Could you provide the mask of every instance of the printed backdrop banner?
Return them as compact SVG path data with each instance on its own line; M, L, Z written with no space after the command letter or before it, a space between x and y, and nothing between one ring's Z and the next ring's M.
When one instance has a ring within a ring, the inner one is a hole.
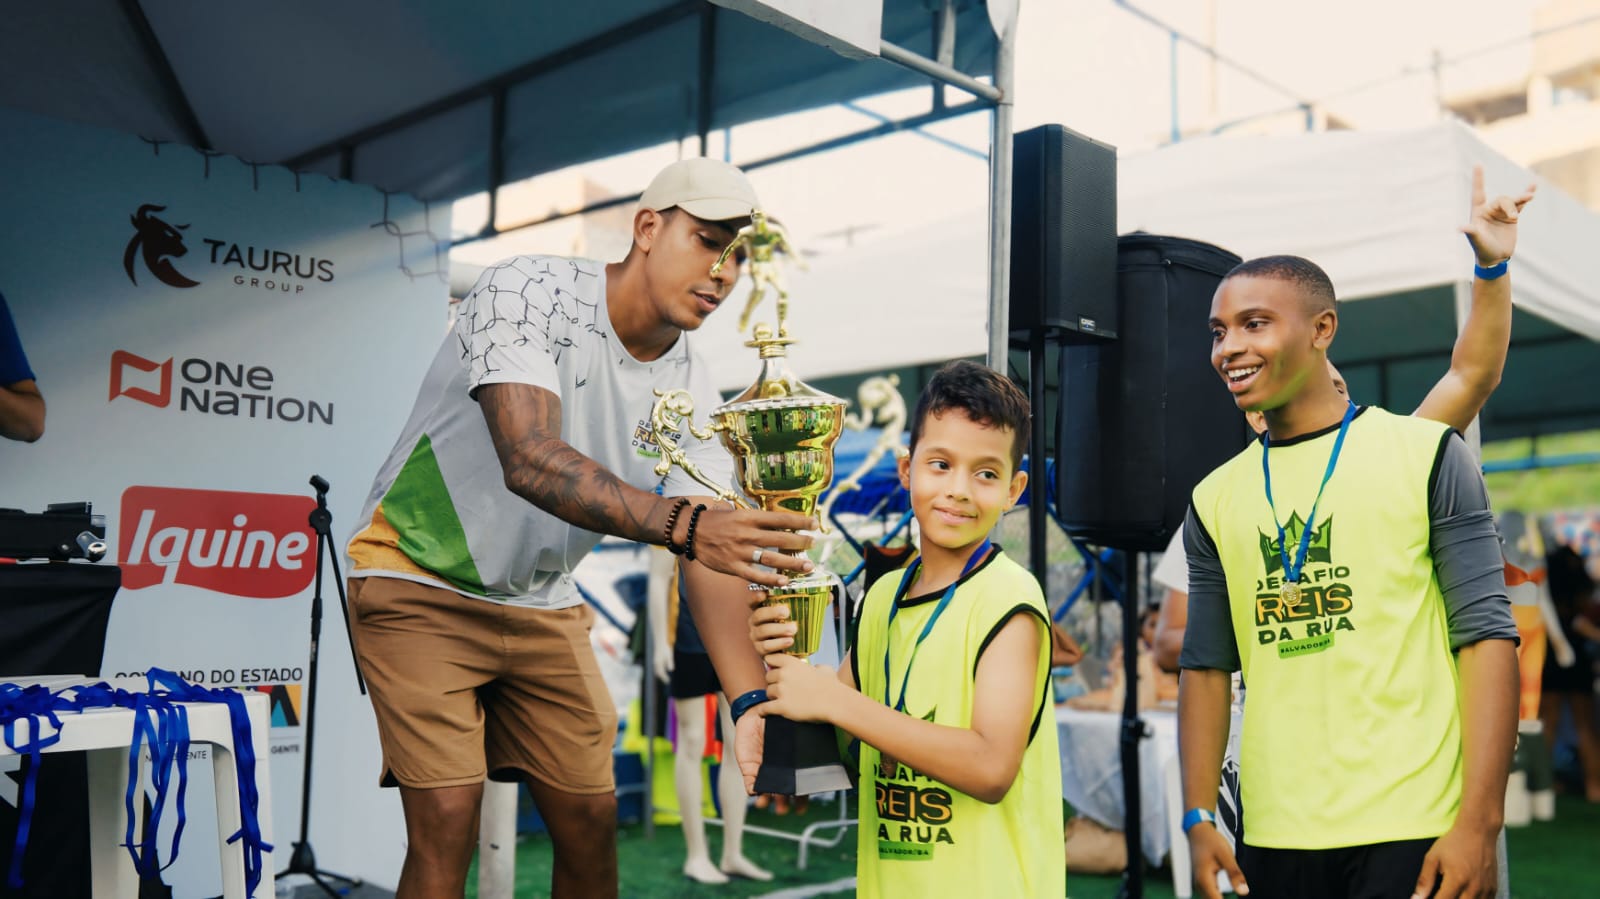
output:
M271 764L274 865L281 870L299 833L312 596L318 544L306 517L314 506L310 475L327 478L335 544L341 553L375 472L392 444L446 325L448 211L357 185L0 109L0 191L10 210L0 234L0 283L49 409L45 436L37 444L0 444L0 506L39 513L50 503L88 501L107 519L109 563L122 566L123 586L112 608L102 675L136 674L158 665L204 685L260 690L272 696ZM392 886L404 855L399 797L377 787L379 753L369 701L358 693L330 561L325 572L310 840L322 866ZM219 891L208 764L198 746L191 757L185 849L167 876L178 896L216 895Z

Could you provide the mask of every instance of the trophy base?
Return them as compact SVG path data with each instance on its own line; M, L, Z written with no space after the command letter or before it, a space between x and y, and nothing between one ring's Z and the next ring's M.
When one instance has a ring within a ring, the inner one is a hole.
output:
M775 716L765 718L765 746L762 763L755 781L756 792L798 796L849 789L852 785L849 774L839 755L835 727L817 722L796 722Z

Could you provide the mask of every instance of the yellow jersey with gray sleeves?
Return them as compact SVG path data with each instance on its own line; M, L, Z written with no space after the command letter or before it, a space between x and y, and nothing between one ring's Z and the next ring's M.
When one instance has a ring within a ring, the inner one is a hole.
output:
M1020 612L1038 620L1042 636L1034 686L1036 712L1017 778L999 803L988 804L881 755L875 747L860 747L861 802L857 894L861 897L957 896L964 897L1059 897L1065 894L1061 784L1057 732L1049 710L1049 640L1045 635L1049 614L1035 578L998 551L958 582L950 605L912 657L918 638L943 593L899 599L899 610L889 627L889 605L897 601L898 573L880 578L866 597L851 661L862 693L882 702L886 694L885 651L890 655L889 686L897 699L904 681L906 713L944 726L970 728L976 703L975 673L981 654L1007 621Z
M1337 438L1337 428L1270 446L1271 479L1277 519L1265 498L1262 447L1258 442L1213 472L1194 490L1194 518L1214 543L1223 571L1239 663L1249 690L1240 761L1246 844L1268 848L1319 849L1435 837L1452 827L1462 794L1462 752L1457 680L1443 598L1430 549L1430 482L1449 432L1445 425L1369 407L1353 420L1332 476L1317 503L1297 598L1281 593L1283 570L1277 523L1293 558Z

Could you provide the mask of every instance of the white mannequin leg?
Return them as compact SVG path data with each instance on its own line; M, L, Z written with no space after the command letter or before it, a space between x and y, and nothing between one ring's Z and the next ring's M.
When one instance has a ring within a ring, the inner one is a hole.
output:
M722 872L760 881L772 880L772 873L760 867L744 856L742 849L742 836L749 798L745 792L742 775L734 757L731 739L734 729L729 705L725 694L718 693L718 707L722 729L725 738L722 762L719 771L718 790L724 824L724 841L720 867Z
M703 760L706 743L705 699L701 697L673 700L677 723L677 741L674 760L674 778L686 847L686 857L683 869L684 876L701 883L719 884L728 882L728 877L711 864L706 839L703 812Z

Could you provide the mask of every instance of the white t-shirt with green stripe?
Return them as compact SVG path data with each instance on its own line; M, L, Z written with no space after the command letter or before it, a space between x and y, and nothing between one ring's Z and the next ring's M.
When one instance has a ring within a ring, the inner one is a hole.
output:
M425 376L410 417L374 483L350 547L352 576L389 576L440 584L470 597L557 609L581 602L570 573L603 536L547 514L508 489L483 415L473 396L480 386L497 383L523 383L547 389L561 397L562 439L634 487L673 496L704 494L708 491L675 466L664 480L653 472L661 454L648 435L655 390L688 389L694 398L697 427L722 400L687 332L660 358L646 363L633 358L612 331L605 298L605 265L591 260L519 255L487 269L458 309L457 320ZM686 433L674 437L704 474L719 483L732 483L732 460L716 440L701 441Z

